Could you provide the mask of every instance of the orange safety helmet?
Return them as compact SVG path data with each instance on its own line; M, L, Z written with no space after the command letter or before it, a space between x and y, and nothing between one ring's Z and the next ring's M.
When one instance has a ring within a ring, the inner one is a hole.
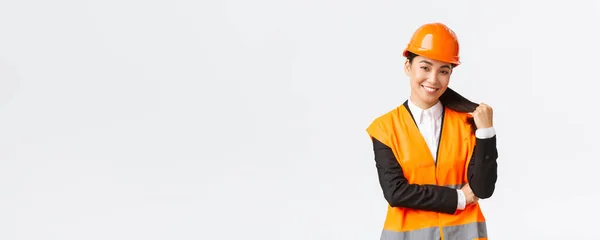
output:
M435 22L437 23L428 23L423 25L416 30L402 55L406 57L409 51L418 55L429 58L454 64L456 66L460 65L459 56L459 45L458 40L454 32L444 24Z

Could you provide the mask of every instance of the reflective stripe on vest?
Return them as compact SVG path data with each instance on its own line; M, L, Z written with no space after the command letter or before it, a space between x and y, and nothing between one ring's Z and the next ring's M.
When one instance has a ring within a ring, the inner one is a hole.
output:
M486 222L476 222L474 223L465 224L463 225L442 227L444 236L444 238L449 240L456 239L463 239L467 240L476 239L483 239L487 238ZM441 238L440 229L439 227L432 227L412 231L402 232L398 232L386 230L383 230L381 237L381 240L418 240L439 239Z
M410 184L431 184L458 189L462 188L467 182L467 176L466 169L469 163L475 143L475 137L467 121L468 113L460 113L444 108L437 160L436 162L411 115L406 103L376 119L366 130L370 135L391 148L402 169L404 175ZM407 240L418 239L428 240L433 239L462 239L487 238L487 233L485 220L478 203L467 205L464 210L459 210L453 214L437 213L437 212L389 206L386 216L381 239Z

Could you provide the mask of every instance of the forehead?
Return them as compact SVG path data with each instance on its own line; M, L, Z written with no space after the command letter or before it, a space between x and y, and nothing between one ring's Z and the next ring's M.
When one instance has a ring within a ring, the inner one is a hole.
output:
M437 60L421 56L416 56L413 60L414 63L420 63L429 64L429 63L435 66L451 66L451 64L450 63Z

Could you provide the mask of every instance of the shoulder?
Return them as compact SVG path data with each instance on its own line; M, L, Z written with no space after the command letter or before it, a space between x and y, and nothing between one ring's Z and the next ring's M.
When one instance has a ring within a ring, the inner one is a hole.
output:
M374 118L374 119L366 129L370 136L378 139L381 141L393 134L397 124L402 121L406 114L403 114L406 110L404 105L400 105L395 108L388 111Z
M460 112L450 109L446 107L444 111L446 112L444 121L450 122L456 129L459 129L469 135L475 133L472 133L472 127L471 125L473 121L473 118L471 114L467 112Z
M466 112L459 112L451 109L447 107L445 107L444 110L446 112L446 116L459 119L466 120L471 117L471 114Z

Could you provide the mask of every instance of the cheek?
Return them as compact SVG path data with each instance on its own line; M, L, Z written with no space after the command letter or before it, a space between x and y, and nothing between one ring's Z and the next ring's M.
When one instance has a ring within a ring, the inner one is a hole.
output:
M411 77L413 80L412 82L416 85L420 85L421 83L427 79L427 73L425 73L421 71L414 71Z
M413 70L413 77L419 81L421 81L427 78L427 73L423 71L419 70L415 70L414 72Z
M416 88L420 87L420 86L423 81L422 79L415 76L413 76L411 80L411 86L412 88Z
M449 82L450 79L448 75L446 76L441 76L439 79L440 85L444 88L446 88L448 86Z

